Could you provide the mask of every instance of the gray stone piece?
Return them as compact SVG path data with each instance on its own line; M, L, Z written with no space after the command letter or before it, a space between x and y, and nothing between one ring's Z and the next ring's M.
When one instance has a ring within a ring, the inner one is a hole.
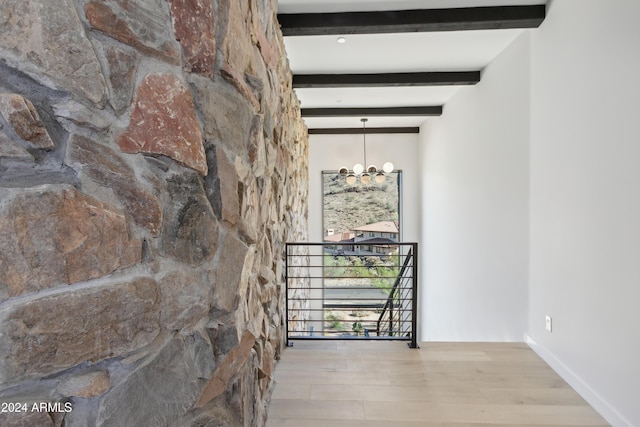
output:
M171 29L169 8L166 2L162 0L126 0L92 1L84 0L84 11L87 19L92 27L119 41L135 48L140 52L166 61L170 63L177 64L180 58L180 46L176 41Z
M27 411L25 412L10 412L0 413L0 424L4 427L55 427L55 424L47 412L37 412Z
M0 383L8 383L16 380L48 375L73 367L80 361L97 361L119 354L125 354L149 344L159 332L159 310L157 285L152 279L138 278L128 282L105 285L68 292L60 292L37 298L30 298L11 305L0 312Z
M16 135L20 137L23 141L27 142L34 148L46 150L50 150L54 148L54 144L39 116L38 112L30 101L18 94L0 94L0 110L8 124L12 127Z
M123 154L107 146L79 135L73 135L68 142L67 153L67 163L78 171L82 171L95 182L100 185L112 189L128 213L138 225L145 227L154 235L158 235L161 226L162 214L160 203L156 195L144 189L135 178L135 173L132 167L122 158Z
M193 266L201 264L215 255L217 249L218 233L218 224L204 192L201 182L197 176L192 174L183 176L179 175L168 179L168 191L172 201L165 208L160 243L161 255L168 256Z
M139 56L133 49L127 49L114 43L107 45L104 49L104 53L109 65L108 78L107 82L109 86L111 96L109 101L117 113L122 113L130 106L135 86L135 78L138 67L140 61Z
M205 187L209 201L218 219L225 221L232 225L236 225L239 219L238 177L235 166L229 159L223 150L218 146L211 146L206 150L207 160L209 167L209 173L205 178Z
M0 199L4 202L0 209L0 300L40 290L66 285L104 276L122 268L129 267L139 262L141 258L141 242L129 233L124 215L114 208L80 192L71 186L46 185L23 191L0 188Z
M0 158L8 158L24 160L33 160L33 156L24 148L10 139L3 131L3 129L0 129Z
M191 81L195 94L196 104L199 104L202 116L205 139L210 142L219 143L232 152L243 156L246 150L252 121L254 114L253 109L237 91L224 82L213 82L207 79L192 76Z
M239 295L240 284L243 270L248 250L247 246L233 234L227 233L222 241L217 261L219 265L225 265L225 268L219 268L215 270L214 291L214 305L218 308L230 312L235 308Z
M1 0L0 5L0 14L3 18L0 22L0 57L12 66L21 70L47 86L58 89L66 89L97 104L103 105L107 93L105 81L97 58L83 27L72 0L29 0Z
M170 341L157 353L148 357L127 377L108 392L100 402L96 423L96 427L149 426L176 426L198 398L201 385L189 345L183 337L178 336Z
M209 310L210 305L209 298L209 285L202 280L198 280L194 272L187 269L181 269L172 271L160 281L160 290L162 297L162 307L160 315L160 322L165 329L178 331L187 328L191 328L195 326L198 321L206 316Z

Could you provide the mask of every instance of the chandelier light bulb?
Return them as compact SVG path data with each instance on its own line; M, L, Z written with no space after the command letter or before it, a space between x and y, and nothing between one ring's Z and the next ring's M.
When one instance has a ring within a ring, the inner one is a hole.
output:
M371 164L365 169L367 162L366 137L366 126L367 118L362 118L361 121L363 125L363 156L364 162L355 164L351 170L345 167L344 166L338 169L339 176L344 177L347 184L352 185L358 183L358 177L360 177L359 181L363 184L369 184L373 182L380 184L386 181L386 174L390 174L394 169L394 165L390 162L384 163L382 170Z

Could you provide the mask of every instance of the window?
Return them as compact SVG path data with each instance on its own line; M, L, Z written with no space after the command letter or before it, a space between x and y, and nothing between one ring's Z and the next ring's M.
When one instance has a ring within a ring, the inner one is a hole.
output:
M386 175L385 183L379 184L375 183L367 184L357 183L353 185L346 184L344 177L339 175L336 171L322 171L323 193L323 234L325 242L356 242L371 239L382 238L399 242L400 230L401 171L395 171ZM365 245L375 253L380 251L372 245Z
M400 227L401 172L397 171L387 174L384 182L380 184L347 184L344 176L340 176L336 171L322 173L323 193L323 228L324 240L322 262L323 278L314 283L316 287L312 289L314 298L310 304L315 321L322 323L321 333L327 336L360 335L376 329L381 306L389 301L389 295L399 273L399 248L397 244Z

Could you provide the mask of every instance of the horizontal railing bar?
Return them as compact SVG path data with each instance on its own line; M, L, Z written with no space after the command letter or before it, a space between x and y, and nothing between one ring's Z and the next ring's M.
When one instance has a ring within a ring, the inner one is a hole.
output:
M304 320L304 322L346 322L361 321L372 322L376 322L378 321L373 319L369 319L361 320L364 318L354 318L348 319L338 319L334 320L330 319L312 319ZM288 318L287 320L291 322L303 322L302 320L295 318ZM340 311L338 306L333 308L337 309L333 311ZM394 319L394 321L402 321L399 319ZM357 308L359 307L351 307L350 309ZM410 313L410 311L406 311L406 313ZM345 312L348 310L341 310ZM408 321L407 319L403 321Z
M388 287L368 286L308 286L310 287L298 288L288 288L287 291L295 292L296 291L306 291L339 290L343 291L348 290L369 291L378 289L382 291L390 291L394 289ZM401 288L395 288L396 290L400 290L406 293L409 293L413 291L413 289L409 287L403 287Z
M362 307L347 307L344 306L340 307L331 307L335 309L331 311L343 312L352 311L354 309L359 309ZM324 321L334 321L330 319L309 319L304 321L312 322L311 321L317 322ZM286 320L293 321L303 321L302 319L296 318L291 317ZM335 321L352 321L358 319L338 319ZM309 312L322 312L315 308L314 310L309 310ZM406 310L402 313L411 313L411 310ZM394 317L394 321L402 320L403 319L398 319ZM365 321L375 321L372 319L368 319ZM361 319L363 318L358 318Z
M399 268L402 266L399 264L390 264L392 265L370 266L347 267L343 266L308 266L304 267L307 271L312 269L317 270L330 271L340 269L346 269L344 270L355 269L353 270L365 268L368 269L383 268L388 269ZM298 276L289 276L289 278L293 278ZM289 269L296 269L290 266ZM390 277L398 277L396 276L387 276ZM330 277L335 277L333 276L327 276Z
M309 267L305 267L305 270L312 270L321 272L332 271L337 270L337 268L316 266L311 266ZM349 278L355 276L349 275L348 276L342 275L334 275L326 274L320 277L327 278L336 278L345 277ZM397 275L383 275L373 276L369 275L364 277L368 278L373 277L386 277L397 278ZM303 276L295 276L291 275L287 276L291 279L294 278L300 279L299 278L315 277L310 274ZM402 266L396 265L386 266L380 268L393 269L397 269ZM345 268L340 268L348 272L349 271L349 267ZM353 268L356 272L361 268ZM406 275L402 278L407 278L412 276ZM369 269L369 267L360 267L365 268Z
M332 311L352 311L355 309L359 309L364 310L368 309L373 310L380 310L384 307L382 305L378 305L374 306L370 305L326 305L321 309L309 309L304 311L313 312L323 312L327 309L332 309ZM297 319L290 318L292 321ZM306 321L312 321L311 319Z
M410 337L400 336L395 337L393 336L378 336L374 335L366 336L325 336L315 335L313 336L289 336L288 339L291 340L378 340L401 341L410 341Z
M346 291L350 290L367 291L376 291L378 290L382 292L388 290L383 288L378 288L372 287L368 288L315 288L293 289L288 290L292 292L303 290L308 291L325 291L324 295L332 293L330 292L325 292L328 290L335 290ZM357 296L349 296L341 297L337 296L330 299L362 299ZM411 293L405 293L405 295L397 295L398 298L407 297L411 297ZM382 296L382 295L376 298L386 300L388 296ZM288 294L290 300L296 300L293 296L292 294ZM299 300L305 300L310 299L301 297L296 299ZM395 295L392 299L397 299ZM362 292L364 294L368 292ZM329 299L328 297L324 299Z
M318 262L317 264L305 266L305 268L312 268L316 269L320 268L330 270L328 269L349 268L384 268L401 267L403 263L392 263L386 262L382 264L378 264L368 265L366 263L362 265L351 266L345 265L339 265L321 264ZM301 266L289 265L290 269ZM405 260L399 257L398 261L403 261ZM308 256L304 258L309 258Z
M327 281L334 280L357 279L368 280L378 280L382 279L391 280L396 280L395 278L387 276L373 276L375 277L367 276L343 276L337 277L315 276L305 276L303 277L289 277L289 279L317 280L323 280ZM408 279L412 279L414 278L409 276ZM402 282L406 282L409 280L405 280ZM302 289L300 288L292 288L295 289Z
M351 302L349 301L358 302L365 302L360 305L368 306L374 303L365 303L372 301L388 301L383 298L362 298L352 299L330 298L308 298L303 301L331 301L327 304L336 304L335 301L344 301ZM393 308L398 308L402 307L402 304L397 304L400 302L411 301L411 299L396 299L396 304L394 304ZM297 308L289 305L289 309L296 310L303 310L302 308ZM307 310L305 307L304 310ZM382 303L383 305L386 303Z
M338 331L330 333L328 332L321 333L315 332L311 333L311 331L290 331L293 333L297 333L297 336L309 336L313 337L318 336L318 337L337 336L362 336L360 335L356 335L352 332L344 331ZM367 330L369 334L376 333L375 328L373 329L369 329ZM386 336L390 336L387 333ZM399 331L396 332L400 333Z
M328 334L348 334L352 333L350 329L338 330L332 330L328 329L324 331L320 330L292 330L291 332L302 334L315 334L319 335ZM369 332L376 329L375 325L369 324L363 324L363 330L365 329Z
M359 308L357 307L366 308L373 308L380 309L384 308L385 304L383 303L361 303L355 302L342 304L333 302L323 304L323 308L329 308L334 306L337 308L352 308L350 307ZM399 304L397 304L392 307L394 311L401 312L411 312L411 307L404 307ZM309 310L319 311L323 311L322 308L309 308ZM297 309L290 307L288 307L293 310Z
M305 270L324 271L323 272L340 270L341 269L347 271L356 271L365 269L370 270L368 269L374 270L379 268L391 270L392 269L398 269L403 266L400 264L386 264L384 265L379 265L367 266L365 265L353 267L341 266L325 266L321 265L309 266L304 267ZM288 266L290 270L294 269L295 271L296 267ZM295 276L289 276L290 278ZM396 275L391 277L397 277ZM297 267L299 269L301 267Z
M349 250L349 253L341 254L332 253L332 251L339 251L339 250L328 248L322 252L317 251L308 253L293 253L289 252L284 256L291 258L308 258L313 257L317 258L322 257L330 257L335 259L340 258L349 258L353 257L360 258L371 257L388 259L393 258L410 257L406 253L394 254L391 255L387 254L357 253L354 251Z
M351 306L342 304L333 304L329 305L325 305L321 308L311 308L303 310L289 307L290 310L296 312L294 311L317 312L323 312L329 309L334 309L342 311L346 311L349 309L376 310L380 310L384 308L384 305L362 304L352 304ZM398 311L402 310L401 313L410 313L412 309L408 308L402 308L398 306L393 307L394 311ZM398 317L394 316L394 320Z
M402 265L406 259L406 257L398 257L393 261L399 261L391 263L387 262L382 264L370 265L365 264L363 265L349 267L348 265L334 265L326 264L318 262L317 264L313 265L308 265L304 267L313 268L335 269L338 268L354 268L358 267L373 268L377 267L384 268L398 267ZM319 256L305 256L303 261L306 262L308 258L319 258ZM299 265L289 265L289 268L302 267ZM292 258L290 255L288 258ZM344 261L349 261L348 259ZM412 262L411 260L408 262Z
M341 334L345 335L352 332L346 331L348 330L339 331L335 330L335 331L328 330L324 331L310 330L297 330L293 331L289 331L293 333L293 332L301 334L315 334L319 335L328 334ZM366 329L370 332L370 331L375 330L375 327L371 328L363 328Z
M289 288L286 296L293 297L296 292L303 291L318 291L337 290L344 291L354 289L352 290L365 291L378 291L383 292L389 290L385 288L378 288L374 286L369 287L353 288L301 288L297 289ZM411 296L411 292L404 292L404 295L395 295L391 298L396 299L404 297ZM339 299L362 299L357 296L341 297ZM386 295L384 296L380 295L379 299L388 299ZM310 298L301 297L297 300L305 300ZM333 300L340 297L336 295L336 297L332 297ZM361 293L365 294L368 292L363 292ZM329 294L332 292L328 292Z
M350 298L338 297L311 297L306 298L297 299L293 298L290 298L290 301L317 301L328 300L333 301L337 300L358 301L386 301L389 299L386 297L354 297ZM409 298L394 297L393 300L396 301L410 301L413 299Z
M304 322L313 323L352 323L357 321L361 322L372 323L377 323L377 320L373 319L368 319L358 318L354 318L344 319L313 319L305 320ZM289 318L287 321L292 322L303 322L298 319Z
M378 258L385 258L384 263L376 265L368 265L365 263L364 265L356 266L354 267L385 267L389 268L395 266L401 266L404 262L407 257L403 256L393 257L388 256L384 257L373 257ZM349 267L346 265L334 265L322 263L322 264L318 261L313 261L317 263L313 265L304 266L311 268L325 268L329 269L338 268L342 268ZM315 255L306 255L304 256L295 256L297 257L289 256L287 257L289 261L299 258L304 258L303 263L313 258L324 258L327 256ZM289 268L300 267L300 265L291 265L290 263ZM353 258L364 258L357 256L353 256ZM344 261L350 261L349 259Z
M365 265L355 266L351 267L342 265L343 266L321 265L313 265L305 266L304 269L307 270L335 271L336 270L343 269L347 271L355 270L355 271L363 269L378 269L376 268L385 269L399 269L403 264L397 264L392 264L370 265ZM299 269L301 266L291 266L287 267L291 270Z
M379 288L375 286L361 286L357 287L341 286L326 286L324 287L312 287L298 288L296 289L309 290L377 290L375 289L383 290L387 290L384 288ZM411 288L403 288L401 289L411 290Z
M305 301L331 301L322 305L324 306L333 305L344 306L344 304L339 304L335 301L347 301L347 303L351 303L353 305L360 305L366 307L371 307L375 305L382 304L381 307L385 306L385 299L364 299L366 298L348 300L336 298L328 298L324 299L320 298L310 298ZM299 308L289 305L290 310L320 310L322 309L304 308ZM396 303L392 308L396 309L400 309L404 305ZM400 302L410 301L410 299L398 300ZM371 301L382 301L377 304ZM405 310L410 311L410 309L408 308Z
M343 290L347 289L354 290L369 290L373 289L388 290L392 290L393 288L387 285L379 286L373 283L362 283L357 286L341 285L336 285L326 284L323 286L320 285L308 286L297 288L289 288L290 291L311 290ZM400 288L395 288L407 292L411 292L412 288L408 286Z
M289 276L288 279L321 279L327 280L350 279L392 279L396 280L397 276L360 276L350 275L348 276L330 276L332 277L324 276ZM413 278L413 276L403 276L407 279L403 281L406 281Z
M333 301L336 300L359 301L380 301L378 300L386 301L389 299L383 296L375 297L372 296L368 297L357 297L357 296L346 298L348 297L332 296L327 296L325 297L318 297L296 298L290 298L290 301L312 301L329 300ZM409 301L413 298L403 298L400 296L391 298L395 301Z
M302 320L295 318L288 318L287 320L290 322L312 322L316 323L327 322L352 322L356 321L369 322L375 323L378 321L373 319L367 319L359 318L353 317L355 318L345 319L314 319ZM394 323L397 322L409 321L407 320L394 319ZM390 323L387 321L382 321L385 323ZM405 312L410 314L410 311Z
M313 258L328 257L336 259L339 258L352 258L350 257L363 258L367 257L384 258L388 259L391 258L405 258L410 255L404 254L395 254L391 255L385 254L364 254L362 253L358 254L354 253L337 255L329 252L324 252L320 253L309 253L295 254L289 253L284 256L291 258L308 258L315 257Z
M322 242L297 242L295 243L289 242L284 244L289 247L302 246L351 246L355 243L349 242L351 243L330 242L332 243ZM418 244L414 242L394 242L393 245L396 246L412 246ZM360 242L355 242L356 245Z
M312 258L321 258L325 259L329 258L333 260L349 261L350 258L381 258L385 260L396 260L405 259L409 257L406 255L358 255L338 256L330 254L324 253L322 254L317 254L287 255L286 257L291 260L294 259L303 259L303 257L305 261ZM338 265L318 264L314 266L341 267ZM293 264L289 267L295 267Z
M344 331L340 332L332 333L326 333L323 335L320 334L316 335L311 335L311 337L319 336L320 337L358 337L367 336L362 332L358 335L356 335L350 332ZM368 330L369 335L373 334L375 336L376 332L375 329L370 329L372 330Z
M333 301L339 300L350 301L388 301L388 299L383 297L376 297L378 298L371 297L367 298L363 297L362 298L358 297L350 298L328 297L324 298L318 297L313 298L293 299L289 299L290 302L313 301L326 301L324 300ZM412 298L392 298L396 302L395 306L400 306L402 302L412 301Z
M310 308L303 311L308 312L316 312L321 313L329 309L333 311L353 311L354 309L367 310L381 310L385 307L382 305L360 304L347 305L343 304L334 304L332 305L324 305L323 308ZM398 306L394 307L394 311L398 311L402 310L401 313L411 313L411 309L402 309ZM304 310L293 309L290 307L288 308L292 311L302 311ZM394 315L394 321L399 319ZM300 320L293 318L288 318L291 320Z
M321 263L318 261L316 264L303 266L306 268L310 268L319 269L317 268L326 269L349 268L384 268L401 267L407 259L405 256L404 258L399 258L393 261L399 261L397 262L385 262L381 264L366 264L366 261L360 261L365 263L361 265L350 266L346 265L336 265ZM300 267L302 265L289 265L289 269ZM305 256L303 261L305 262L309 261L305 258L311 258L314 256ZM409 258L409 263L413 263L413 260ZM349 259L344 261L350 261Z
M362 253L364 252L357 253L353 250L347 249L345 253L337 253L344 249L340 249L325 247L323 251L315 251L300 253L294 253L290 251L284 256L291 257L327 257L338 258L361 257L361 258L368 257L388 258L407 257L407 253L401 253L403 252L391 254L373 253Z

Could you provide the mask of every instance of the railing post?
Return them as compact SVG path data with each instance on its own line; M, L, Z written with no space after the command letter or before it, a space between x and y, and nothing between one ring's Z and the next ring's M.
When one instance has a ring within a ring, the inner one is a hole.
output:
M285 323L285 333L286 345L287 347L291 346L289 339L289 250L290 244L285 242Z
M392 297L390 301L389 310L389 336L394 336L393 323L394 309L393 290L392 293Z
M418 348L417 339L417 319L418 291L418 247L417 243L413 243L412 246L413 257L412 292L412 327L411 348Z

